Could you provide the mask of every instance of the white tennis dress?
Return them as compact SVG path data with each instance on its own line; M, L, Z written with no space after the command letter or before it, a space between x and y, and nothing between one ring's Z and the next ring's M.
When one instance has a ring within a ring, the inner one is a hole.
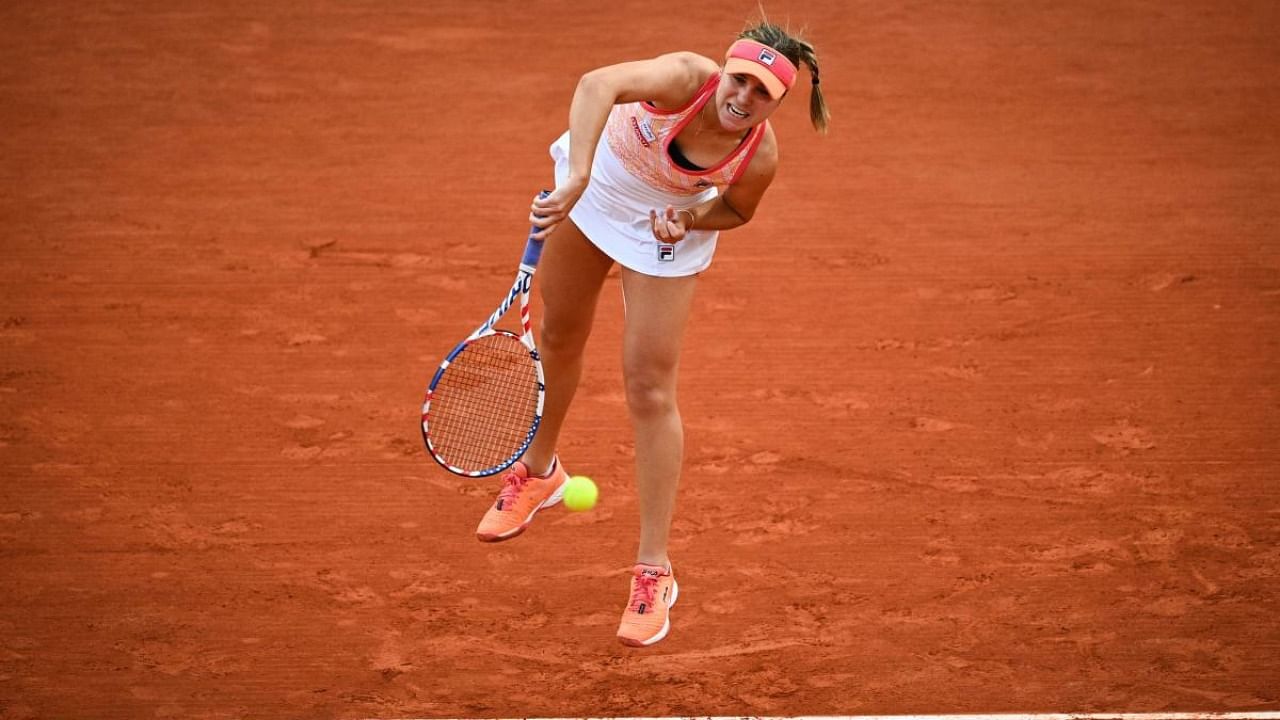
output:
M652 276L677 277L700 273L710 266L716 247L719 231L693 229L676 245L660 243L653 235L650 210L662 213L669 204L678 210L693 207L716 197L742 175L765 133L765 123L755 126L734 152L711 168L695 171L679 167L670 157L668 145L714 95L719 79L719 74L711 76L685 107L665 111L645 102L615 105L597 147L587 188L568 216L595 246L624 267ZM557 187L568 179L570 136L567 131L551 145Z

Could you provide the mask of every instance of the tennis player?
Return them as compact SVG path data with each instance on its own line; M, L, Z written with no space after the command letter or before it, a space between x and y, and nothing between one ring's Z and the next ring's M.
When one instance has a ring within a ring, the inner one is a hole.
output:
M582 373L583 355L603 281L613 264L620 265L624 304L624 374L627 404L635 435L635 469L641 515L639 545L618 637L626 645L645 646L659 642L670 630L669 610L678 593L668 554L668 542L683 457L683 427L676 400L678 359L698 275L711 264L720 232L748 223L775 175L778 155L777 139L768 121L798 82L798 65L807 65L810 80L809 115L817 131L826 131L828 114L819 86L819 69L813 46L766 21L748 28L729 47L722 64L696 53L678 52L586 72L577 85L570 108L569 130L549 148L555 163L556 188L549 197L534 201L530 220L547 239L538 279L543 303L539 346L546 374L546 402L541 428L527 453L503 477L503 488L476 530L480 541L504 541L525 531L538 509L559 503L568 474L555 455L558 437Z

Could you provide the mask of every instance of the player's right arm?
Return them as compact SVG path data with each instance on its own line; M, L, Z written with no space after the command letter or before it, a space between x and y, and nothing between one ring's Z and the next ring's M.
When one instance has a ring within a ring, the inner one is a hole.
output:
M539 236L544 237L564 218L586 189L596 148L613 106L622 103L649 101L660 107L675 108L688 101L710 74L719 69L713 60L690 52L676 52L645 60L626 62L595 69L582 76L575 90L570 109L569 127L570 131L569 178L548 197L534 202L531 222L544 230Z

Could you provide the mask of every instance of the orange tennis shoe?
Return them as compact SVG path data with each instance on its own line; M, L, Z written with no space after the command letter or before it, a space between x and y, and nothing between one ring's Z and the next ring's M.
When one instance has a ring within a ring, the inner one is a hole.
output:
M476 531L478 539L485 542L497 542L513 538L521 534L529 525L538 511L561 502L565 485L569 477L558 460L553 461L552 471L545 477L531 476L526 465L518 461L502 475L503 486L493 506L486 512Z
M666 637L670 630L669 608L675 604L678 594L678 586L670 569L652 565L638 564L633 567L629 602L623 613L617 636L623 644L635 647L643 647L653 645Z

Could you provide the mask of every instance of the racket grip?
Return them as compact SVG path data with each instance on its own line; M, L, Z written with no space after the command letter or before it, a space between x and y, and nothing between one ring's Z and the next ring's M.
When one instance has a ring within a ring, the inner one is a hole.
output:
M539 261L543 246L543 242L532 236L541 229L536 226L531 225L522 261L522 264L532 267L536 267ZM538 193L538 199L544 199L550 195L551 191L543 189Z

